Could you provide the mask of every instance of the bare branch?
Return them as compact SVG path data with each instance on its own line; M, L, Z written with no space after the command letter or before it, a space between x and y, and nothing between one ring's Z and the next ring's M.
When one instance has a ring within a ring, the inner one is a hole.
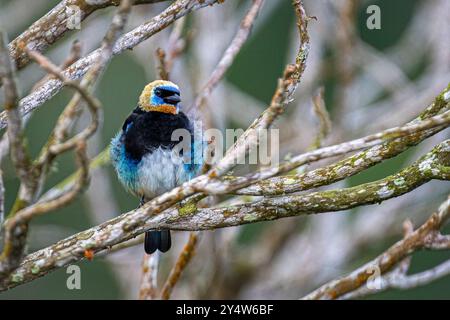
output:
M450 274L450 260L448 260L431 269L412 275L399 278L392 278L389 282L389 287L403 290L425 285L445 276Z
M421 226L415 231L406 236L405 238L392 246L386 251L375 259L354 271L347 276L337 280L328 283L308 295L303 299L335 299L343 296L363 286L375 270L379 270L382 275L391 270L401 261L413 252L424 248L427 236L432 233L440 229L444 223L448 220L450 209L450 197L439 207L438 213L434 214ZM435 277L446 275L449 271L448 261L438 267L438 270L434 269L428 272L421 273L415 276L407 276L403 275L400 279L388 280L382 287L383 289L390 287L392 282L394 287L405 287L423 284L432 281Z
M4 211L5 193L3 176L3 172L0 168L0 237L2 232L4 219Z
M387 159L394 157L410 147L419 143L425 139L441 131L445 127L441 127L430 130L423 131L387 142L358 153L347 158L325 167L316 169L305 173L272 178L261 181L246 188L239 190L235 193L243 195L278 195L306 190L324 185L333 183L356 174ZM450 86L443 90L433 103L420 114L417 118L409 123L413 124L441 113L449 110L449 102L443 98L450 90Z
M65 206L70 203L82 192L89 182L89 161L86 154L86 144L84 140L78 140L76 150L78 166L80 169L80 173L76 182L72 188L58 196L58 197L46 202L40 202L25 208L18 212L13 219L7 221L8 226L20 224L18 223L29 221L32 217L40 215L44 213L52 211Z
M166 207L173 191L160 196L138 209L131 211L91 229L81 232L59 242L54 245L36 252L26 257L19 268L10 276L0 283L0 291L29 281L44 275L54 269L83 259L86 248L95 252L101 251L132 238L150 229L166 228L180 230L202 230L232 226L305 214L343 210L362 205L381 202L408 192L416 188L420 185L436 177L436 171L443 165L448 166L450 159L450 141L445 141L412 165L404 169L397 174L378 181L351 188L318 192L305 195L297 195L282 197L265 198L257 202L222 208L212 208L200 209L195 206L198 198L188 199L179 206L161 214L151 215ZM186 191L178 188L176 196L184 195ZM34 266L39 266L38 272Z
M310 149L316 149L321 147L324 139L327 137L331 130L331 121L327 110L325 105L324 98L324 88L322 87L318 89L317 94L313 96L313 108L314 112L317 117L319 122L319 126L317 135L315 140Z
M245 176L232 179L227 179L227 181L221 181L217 179L214 181L209 181L207 185L201 185L196 190L211 194L218 194L229 193L232 191L243 188L257 181L267 179L279 174L285 173L290 171L301 165L363 149L378 145L384 142L426 130L439 127L447 127L450 122L450 110L443 113L417 123L407 125L400 127L388 129L372 135L327 147L320 148L294 157L276 167L265 169L255 173L251 173ZM227 159L226 155L223 159Z
M198 242L199 233L194 232L190 232L188 241L183 248L176 262L169 275L169 276L164 285L161 292L161 298L164 300L168 300L170 297L173 289L180 278L182 273L191 259L195 253L195 249Z
M75 27L72 22L75 17L79 14L80 22L87 18L92 13L100 9L111 6L117 6L120 1L110 0L95 2L83 2L68 0L63 0L51 10L10 43L9 48L10 55L13 59L18 69L25 67L29 61L27 54L21 50L20 43L25 43L30 45L29 49L33 51L44 52L50 46L63 37L66 32L71 31L71 27ZM161 2L166 0L138 0L134 4L140 4ZM52 28L49 30L49 25Z
M58 69L63 70L67 68L81 58L81 50L82 52L81 44L78 40L74 40L72 44L69 55L64 61ZM40 87L46 82L49 80L54 78L56 76L53 74L47 74L40 80L35 84L33 86L31 90L32 91ZM29 56L29 52L35 52L39 53L39 52L28 48L24 46L27 51L26 53L28 57ZM59 80L63 81L62 79Z
M27 190L29 194L20 193L13 210L14 215L5 222L5 233L4 248L0 260L0 278L7 276L20 262L24 254L28 228L28 223L32 217L57 209L70 203L85 187L88 183L88 176L89 162L86 155L86 140L96 131L98 121L96 116L99 105L97 101L91 97L89 91L93 86L112 55L112 49L118 35L122 31L132 4L131 0L124 0L120 5L102 44L101 52L96 61L83 79L81 84L70 83L78 92L72 100L78 103L80 95L84 97L90 106L94 117L93 124L79 134L65 142L58 142L57 146L65 146L56 152L50 153L53 157L46 157L45 164L52 160L59 152L77 148L77 157L80 167L80 173L77 181L73 187L47 202L40 202L34 205L27 206L38 191L38 185L43 183L43 171L40 163L29 169L32 173L26 177L33 183ZM60 74L59 69L38 53L30 51L29 53L51 73L64 81L64 76ZM13 130L15 126L8 126L8 131ZM16 116L20 123L20 118L16 108ZM54 145L50 142L48 150ZM6 80L5 89L9 87ZM9 136L11 143L14 137Z
M142 265L142 276L140 284L139 297L140 300L153 300L157 298L158 292L158 287L157 283L159 264L160 258L160 254L161 253L157 252L151 255L144 254Z
M113 56L123 53L127 50L131 49L160 31L164 29L178 19L193 11L223 1L219 0L191 1L193 0L177 0L161 13L148 22L141 25L120 37L115 44L112 52ZM22 115L26 115L43 104L61 90L63 84L60 80L52 79L47 82L27 96L20 100L19 107ZM103 50L100 48L95 50L83 58L80 59L64 71L63 75L69 79L74 80L81 78L91 67ZM0 129L6 128L6 115L3 111L0 115Z
M196 98L193 104L187 109L189 110L196 109L202 106L202 105L218 84L232 64L235 58L250 35L251 29L264 1L262 0L253 0L253 4L243 19L236 34L217 65L206 84Z
M33 187L33 180L30 174L30 161L27 149L25 145L22 123L18 108L18 94L16 85L13 65L8 54L7 45L7 38L6 33L0 31L0 78L3 79L5 99L5 115L7 115L8 129L7 134L10 146L11 158L14 164L16 171L21 183L21 198L25 201L30 203L32 194L30 191Z

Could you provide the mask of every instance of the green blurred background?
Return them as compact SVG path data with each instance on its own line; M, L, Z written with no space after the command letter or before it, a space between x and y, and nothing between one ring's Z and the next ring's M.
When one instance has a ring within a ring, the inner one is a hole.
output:
M288 55L290 32L295 29L295 21L290 1L278 1L276 8L252 36L239 55L227 76L227 81L261 101L268 103L276 84L275 80L282 72ZM45 277L0 294L0 299L70 299L74 298L91 299L119 299L124 297L108 262L103 258L97 258L90 262L81 262L82 276L82 290L67 290L66 285L67 276L65 269L59 269ZM98 97L105 107L104 122L102 129L103 146L106 146L136 102L142 87L151 80L128 52L113 59L97 90ZM358 11L357 30L361 38L367 43L380 50L386 50L397 43L422 1L416 0L385 0L383 1L365 1ZM60 110L67 102L71 95L70 91L64 90L33 114L26 131L31 151L36 155L47 138L59 114L54 110ZM87 204L82 199L55 213L51 213L33 220L31 228L38 225L49 225L61 227L68 234L94 226ZM406 291L391 290L368 298L411 299L450 298L450 275L440 280L426 286ZM380 178L399 169L409 160L410 151L396 158L386 162L350 179L349 183L353 185ZM411 271L419 271L450 258L450 252L421 252L414 255ZM74 166L72 155L67 155L59 160L47 183L47 187L54 185L72 172ZM18 188L18 183L10 162L6 161L3 165L6 188L6 205L7 211L11 206ZM365 25L366 14L365 9L368 4L376 4L381 7L383 28L379 30L368 30ZM112 185L115 198L122 212L128 211L136 206L137 200L125 193L118 183ZM364 252L365 254L354 261L352 267L357 267L372 258L399 238L389 239L373 248ZM27 21L23 21L18 29L9 31L9 37L13 39L34 20L40 17L59 1L49 1ZM332 113L335 83L332 75L324 79L327 105ZM245 234L251 237L252 232L258 232L261 224L248 226ZM417 77L421 71L422 66L416 66L416 70L403 70L412 77ZM38 247L31 242L29 248L30 252L39 249L46 243L44 238ZM247 1L241 1L241 5L236 8L236 14L242 15L241 7L247 8ZM255 82L252 76L259 72L264 69L264 73ZM326 52L333 57L339 58L339 52ZM108 167L113 182L117 182L112 170ZM0 10L9 2L0 0ZM24 4L24 0L13 0L19 5ZM95 16L88 18L83 24L89 23ZM316 23L321 23L319 13L312 12L320 19ZM107 8L106 13L111 14L111 8ZM30 88L22 88L24 93ZM423 64L428 63L425 56Z

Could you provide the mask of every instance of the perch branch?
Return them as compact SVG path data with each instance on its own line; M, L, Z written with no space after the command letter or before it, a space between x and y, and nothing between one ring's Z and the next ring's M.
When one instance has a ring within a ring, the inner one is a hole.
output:
M251 173L242 177L237 177L223 181L217 179L213 181L208 181L207 185L202 185L197 187L197 191L200 191L211 194L221 194L230 192L247 186L257 181L267 179L279 174L287 172L307 163L314 162L323 159L328 158L371 147L382 143L388 141L426 130L438 127L446 127L450 122L450 110L443 113L417 123L405 125L405 126L388 129L372 135L327 147L325 147L298 155L276 167L265 169L255 173Z
M442 126L434 129L423 131L387 142L370 148L330 165L301 174L276 177L256 182L256 183L245 188L235 191L234 194L245 195L279 195L306 190L333 183L356 174L385 160L396 156L411 147L418 144L429 137L444 129ZM431 105L428 107L415 119L411 123L417 122L438 114L449 110L449 101L444 99L450 90L450 85L445 90L441 92ZM50 197L57 194L70 187L77 175L73 174L58 185L46 193L43 198ZM91 170L109 163L109 151L107 149L101 153L94 160L91 165Z
M446 172L441 169L450 165L450 141L445 141L413 164L396 174L381 180L351 188L317 192L306 195L299 195L265 198L254 203L238 205L224 208L212 208L198 209L195 205L195 201L186 200L180 205L161 214L149 215L149 207L154 213L160 207L155 207L163 198L168 199L169 193L159 197L140 208L121 215L100 225L74 235L47 248L38 251L26 257L19 267L7 278L0 282L0 290L4 290L30 281L42 276L55 269L83 259L85 249L95 252L101 251L132 238L150 229L157 229L166 228L178 230L202 230L232 226L305 214L344 210L357 206L383 202L388 199L399 196L412 190L432 179L450 178Z
M121 232L117 233L112 239L104 239L103 243L108 245L100 249L99 244L85 247L79 256L74 250L71 257L83 258L85 250L90 250L94 253L129 239L133 237L131 230L139 230L138 226L143 226L145 222L149 219L150 213L155 214L160 213L180 201L194 194L200 188L204 188L210 181L224 174L235 165L234 160L239 156L246 153L249 147L257 144L257 140L250 133L254 131L268 128L273 122L284 110L291 98L299 81L306 64L306 60L297 58L298 63L288 66L279 82L270 106L253 123L229 151L224 158L220 160L216 166L205 174L193 179L186 183L154 199L135 211L136 216L130 222L125 219L117 221L118 224L125 223L120 228ZM299 51L298 56L307 57L308 44L305 48L306 52ZM306 29L301 29L300 38L303 39ZM177 1L173 6L181 5L182 1ZM203 196L193 197L196 201ZM13 275L7 279L16 279ZM42 270L49 269L42 265ZM211 2L206 1L201 4L208 4ZM299 14L303 14L305 10L301 10ZM304 44L301 44L300 49L304 48ZM40 272L34 274L37 276ZM126 214L121 217L128 216ZM6 287L10 286L6 283ZM135 222L132 222L136 218Z

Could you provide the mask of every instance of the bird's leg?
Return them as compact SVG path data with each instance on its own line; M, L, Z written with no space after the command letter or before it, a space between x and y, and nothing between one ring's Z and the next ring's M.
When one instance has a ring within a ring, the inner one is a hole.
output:
M145 196L143 196L140 198L140 202L138 207L142 207L146 202L145 200Z

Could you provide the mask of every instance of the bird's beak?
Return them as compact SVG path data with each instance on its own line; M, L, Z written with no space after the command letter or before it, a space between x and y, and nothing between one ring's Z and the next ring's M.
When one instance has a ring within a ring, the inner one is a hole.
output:
M163 99L164 102L169 104L176 105L181 101L180 95L175 93L173 95L165 97Z

